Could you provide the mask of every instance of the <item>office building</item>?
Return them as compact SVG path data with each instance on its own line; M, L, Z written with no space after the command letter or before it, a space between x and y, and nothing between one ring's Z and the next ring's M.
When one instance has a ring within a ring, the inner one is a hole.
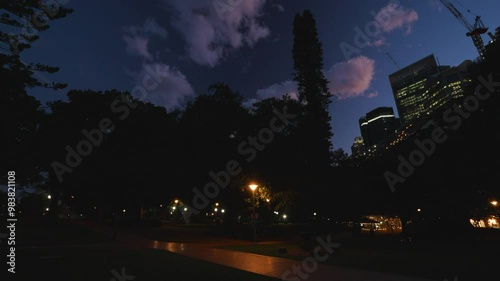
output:
M429 77L424 95L428 98L425 103L425 107L429 115L430 114L440 108L454 103L459 99L464 97L466 89L470 84L471 80L468 73L468 68L472 61L466 60L458 66L447 69Z
M379 107L369 112L363 117L359 119L359 122L362 138L363 136L364 144L367 147L378 144L387 140L390 135L394 134L399 127L399 120L395 118L394 111L392 107Z
M426 92L426 87L428 78L450 67L439 67L433 54L405 67L390 75L389 78L395 101L397 108L398 114L401 120L401 124L405 125L427 113L425 105L427 99Z
M362 137L358 136L359 137L356 137L352 146L351 145L351 150L352 156L357 157L361 156L363 153L365 148L364 143L364 141Z

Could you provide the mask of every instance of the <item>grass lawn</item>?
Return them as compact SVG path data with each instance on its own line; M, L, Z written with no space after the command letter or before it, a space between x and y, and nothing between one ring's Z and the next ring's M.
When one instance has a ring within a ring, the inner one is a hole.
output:
M498 269L500 254L500 242L486 242L465 243L449 241L431 242L414 242L407 244L402 243L394 239L387 239L383 237L375 237L375 239L353 239L343 241L340 250L332 255L323 263L333 265L368 270L441 280L452 280L456 275L460 281L469 280L499 280ZM237 245L220 247L226 249L300 260L304 259L305 252L300 253L299 244L291 244L251 245ZM284 247L288 248L288 254L279 254L278 249Z

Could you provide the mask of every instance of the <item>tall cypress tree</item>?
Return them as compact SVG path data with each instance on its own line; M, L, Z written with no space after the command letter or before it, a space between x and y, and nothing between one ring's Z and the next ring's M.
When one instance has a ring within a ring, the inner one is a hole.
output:
M331 118L328 110L331 95L328 89L328 82L323 73L323 54L322 45L318 37L318 33L315 20L312 14L309 10L305 10L302 15L296 14L293 25L294 40L293 51L294 68L295 70L293 79L297 82L300 102L305 103L300 125L301 145L301 149L304 154L306 170L313 171L317 171L322 170L330 165L331 144L332 130L330 123Z

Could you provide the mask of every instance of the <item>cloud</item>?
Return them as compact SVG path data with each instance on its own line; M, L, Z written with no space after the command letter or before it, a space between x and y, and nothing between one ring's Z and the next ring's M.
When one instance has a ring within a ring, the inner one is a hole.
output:
M168 65L161 63L144 63L141 71L129 73L134 79L137 85L142 85L146 88L149 89L146 94L137 94L136 98L137 98L145 102L150 102L156 105L165 107L168 111L172 111L176 109L182 109L189 98L195 95L194 91L186 76L177 69ZM148 87L144 86L145 77L154 77L148 80ZM156 75L151 75L151 73L156 73Z
M126 50L128 54L140 56L149 60L152 60L152 55L149 53L148 48L148 39L140 36L131 36L125 35L123 38L126 44Z
M277 10L282 13L285 12L285 9L282 5L278 4L273 4L273 7Z
M375 61L365 56L360 56L347 61L341 62L333 65L329 70L325 72L325 77L329 82L328 86L330 92L339 99L344 99L363 96L370 98L376 97L379 93L376 91L366 94L370 87L375 73ZM288 80L283 82L273 84L268 87L257 90L256 94L257 98L246 102L251 105L256 101L272 97L281 98L287 93L293 99L298 100L298 87L295 81Z
M378 91L375 91L366 95L367 98L373 98L378 96Z
M148 46L150 39L150 35L156 35L162 38L166 38L168 34L166 30L158 24L154 18L147 18L142 26L129 26L123 28L125 35L122 37L126 44L126 50L128 54L140 56L148 60L152 60L153 58L151 54L148 50Z
M329 88L331 93L340 99L344 99L354 97L363 96L365 91L369 89L374 75L375 66L375 62L374 60L364 56L360 56L349 60L338 63L332 66L326 73L326 77L329 81Z
M429 5L433 8L439 11L441 11L444 7L444 6L441 2L440 0L429 0Z
M288 80L283 82L274 84L266 88L257 90L256 94L259 99L263 99L275 97L276 98L281 98L285 95L287 95L291 98L295 100L298 100L298 96L297 83L293 81Z
M143 31L146 33L157 35L165 39L166 38L168 34L165 28L161 27L156 21L154 18L147 18L143 26Z
M382 37L378 39L374 41L373 41L372 45L377 47L385 45L389 45L389 44L386 39L385 37Z
M401 6L397 3L390 3L384 7L375 15L375 19L381 26L383 31L387 33L391 32L397 29L404 29L404 32L407 34L411 33L412 28L412 24L418 20L418 14L415 10L411 9Z
M242 0L228 2L220 0L164 0L168 7L173 8L175 14L172 24L182 35L186 43L186 50L189 57L198 64L213 67L226 57L229 52L236 50L244 46L252 47L260 40L270 35L270 29L259 21L266 0L254 0L250 1Z
M125 32L135 36L138 35L156 35L164 39L168 36L167 30L158 24L158 22L153 18L147 18L142 26L133 26L125 27L124 30Z

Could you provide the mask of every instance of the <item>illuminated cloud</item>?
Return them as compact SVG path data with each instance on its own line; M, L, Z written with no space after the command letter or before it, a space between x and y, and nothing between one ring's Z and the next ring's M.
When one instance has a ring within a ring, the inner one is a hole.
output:
M245 46L252 47L260 40L270 35L270 30L259 21L266 0L255 0L249 1L241 0L237 1L207 0L164 0L168 8L173 8L175 15L172 25L182 34L187 45L186 50L189 57L198 64L213 67L226 57L229 52L233 51Z
M347 61L341 62L334 65L326 72L326 77L329 81L329 88L331 93L341 99L363 96L365 92L369 89L374 75L375 67L375 62L374 60L364 56L360 56Z
M385 37L382 37L378 39L374 41L373 41L372 45L377 47L385 45L389 45L389 44L386 39Z
M186 76L177 69L168 65L160 63L145 63L139 72L128 73L134 78L136 85L148 88L145 94L142 91L137 94L132 90L134 97L144 102L150 102L156 105L165 107L168 111L172 111L176 109L182 109L189 98L194 97L195 93ZM143 86L145 79L144 77L154 77L148 80L148 87ZM156 73L156 75L151 75L151 73Z
M154 18L148 18L142 26L132 26L124 27L123 30L125 34L123 38L126 44L126 52L132 55L136 55L148 60L154 60L151 54L148 50L148 46L151 35L155 35L163 38L167 38L167 32L164 28L160 26Z
M418 19L418 14L415 10L407 8L402 6L397 3L390 3L384 7L375 15L375 20L382 25L382 30L387 33L391 32L397 29L404 29L404 32L407 34L411 33L412 26Z

